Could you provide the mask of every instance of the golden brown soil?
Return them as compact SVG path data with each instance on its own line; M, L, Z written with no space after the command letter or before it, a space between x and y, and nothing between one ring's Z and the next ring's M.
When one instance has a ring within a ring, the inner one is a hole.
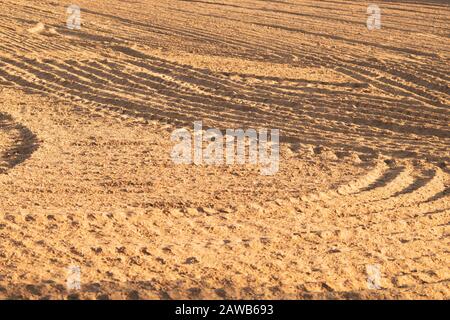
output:
M382 30L367 31L367 1L152 0L122 1L77 0L82 16L82 30L66 29L67 3L60 1L0 0L0 298L50 299L181 298L279 298L283 299L360 298L450 298L450 207L448 162L450 158L450 41L450 6L444 1L377 1L382 10ZM176 165L170 159L172 130L189 126L198 119L211 128L277 128L282 134L280 171L274 176L261 176L257 165L214 166ZM69 266L81 267L81 290L70 290L65 286ZM368 289L367 267L375 264L381 267L381 289Z

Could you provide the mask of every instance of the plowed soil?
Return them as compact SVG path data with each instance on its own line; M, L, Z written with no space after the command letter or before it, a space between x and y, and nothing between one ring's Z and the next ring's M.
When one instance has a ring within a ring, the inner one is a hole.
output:
M382 29L369 31L366 26L368 1L163 0L109 1L77 0L82 19L81 30L66 28L68 4L62 1L30 0L0 0L0 298L41 299L197 299L279 299L450 299L450 178L448 164L450 157L450 7L447 1L380 1ZM257 165L176 165L171 159L171 133L178 128L193 128L193 121L203 121L204 128L268 128L281 130L280 171L273 176L262 176ZM68 270L72 266L80 268L81 289L67 287ZM368 269L378 265L377 288L370 287Z

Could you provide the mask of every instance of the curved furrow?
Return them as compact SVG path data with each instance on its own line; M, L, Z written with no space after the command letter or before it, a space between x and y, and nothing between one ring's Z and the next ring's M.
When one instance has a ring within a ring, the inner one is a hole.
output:
M331 118L325 113L321 113L317 112L310 115L313 116L307 120L310 121L315 121L322 118L326 119L328 121L335 122L332 126L335 131L351 135L348 131L340 129L338 122L345 120L352 120L351 118L339 117L334 116ZM360 123L353 121L356 128L360 125L363 130L368 130L367 135L368 139L371 138L375 139L380 137L381 133L374 131L372 131L370 126L368 126L369 122L361 118L362 123ZM270 103L275 106L279 105L281 108L274 108L274 116L281 115L283 109L286 109L286 101L280 99L278 104L273 98ZM403 131L408 130L413 130L413 132L418 133L422 132L424 130L410 126L406 126L400 129ZM432 131L433 129L429 129L432 130L427 134L434 135L445 135L446 133L438 130ZM256 100L247 100L250 98L248 96L244 96L242 101L261 102ZM402 142L405 143L404 134L394 132L394 134L398 134L399 138L401 137ZM205 86L201 86L201 89L210 91L211 88ZM326 124L326 126L322 126L320 129L325 131L330 124ZM303 108L302 112L305 112L308 116L308 110ZM391 128L399 127L399 125L392 125ZM140 66L149 68L147 66L139 63ZM188 81L193 78L189 78L185 77L188 79L182 79ZM377 123L380 123L381 120L377 119ZM417 144L418 143L412 140L413 144ZM392 139L392 134L388 136ZM227 97L224 94L223 98ZM387 123L383 125L386 127ZM198 85L196 82L196 86Z
M11 169L27 160L39 146L37 138L28 128L18 123L16 123L10 115L0 112L0 174L6 173Z
M224 101L226 97L216 96L222 106L215 106L210 104L210 96L193 94L191 86L186 87L184 82L156 73L155 78L145 79L147 88L153 90L153 96L163 97L162 101L172 101L176 105L179 100L186 102L186 106L193 110L192 114L218 122L226 120L242 123L248 122L248 110L243 105ZM50 80L54 83L60 83L69 92L76 90L85 94L91 90L92 82L82 80L78 75L74 76L70 89L65 78L67 75L65 70L56 70L44 71L49 68L55 68L50 65L31 60L16 61L5 59L10 64L16 65L19 69L23 66L39 78ZM310 115L306 114L299 118L299 123L309 121L304 131L317 132L316 136L326 137L328 132L336 141L335 132L344 134L339 138L343 141L350 139L354 135L346 129L340 129L338 120L332 118L325 120L320 119L321 113L315 113ZM121 77L109 74L102 75L123 87L121 94L136 102L128 105L139 112L139 109L149 112L153 109L155 114L163 114L169 112L171 106L167 105L161 110L143 106L148 104L147 92L142 91L132 95L128 93L126 86L133 76L123 73ZM298 127L287 127L283 124L279 109L272 111L258 111L257 115L261 123L266 123L273 127L284 129L284 135L289 136L298 131ZM116 103L125 97L117 96L117 91L100 88L96 102L115 105L122 108L126 104ZM375 147L383 145L380 134L373 131L368 126L360 128L359 133L366 132L365 139L372 140ZM156 89L166 82L171 94ZM142 78L136 78L133 86L143 86ZM210 115L206 116L205 110L216 110L216 116ZM101 101L99 92L104 92L108 94ZM180 116L174 118L183 121L187 116ZM423 142L418 148L426 148ZM279 100L280 106L283 104L283 100ZM419 143L412 140L412 145ZM173 90L176 88L184 88L181 90ZM331 130L329 121L332 121ZM278 116L273 113L278 111ZM322 113L323 117L327 113ZM175 106L171 108L176 110ZM357 130L357 124L354 125ZM24 65L26 61L28 65ZM392 149L396 149L395 145Z
M62 88L61 92L67 94L71 92L77 92L77 96L87 98L95 96L95 102L106 104L114 105L118 107L124 107L126 104L123 97L116 96L118 95L110 90L106 96L99 93L106 89L92 91L88 83L82 84L79 80L75 83L71 82L70 85L63 77L63 73L58 76L48 72L37 69L35 65L25 65L23 60L23 62L8 60L12 65L16 65L16 71L22 73L26 70L30 71L32 75L29 81L35 81L38 79L44 83L47 88ZM195 104L198 104L200 99L197 97L195 102L191 101L186 106L191 108L192 122L198 117L205 118L204 108L210 109L212 108L218 110L218 115L210 115L206 117L213 121L221 122L225 119L231 119L241 113L239 124L250 120L245 115L244 110L236 113L225 115L222 108L201 105L201 107L196 107ZM169 119L173 118L187 122L187 116L180 113L178 116L172 115L169 110L179 110L175 107L171 109L170 105L165 105L164 108L155 109L146 102L138 101L136 103L128 101L127 104L135 110L146 110L146 112L153 112L157 115L167 115ZM313 135L309 134L311 136L324 137L324 132L319 131ZM163 94L164 98L168 101L176 99L170 95ZM271 121L273 125L278 125L278 127L283 128L281 118L277 123ZM128 100L136 101L137 96L130 96ZM234 110L239 111L240 105L234 105ZM176 94L181 97L181 93ZM329 137L337 138L333 135ZM159 92L155 95L161 95ZM48 81L52 78L52 82ZM333 129L330 134L335 131ZM119 101L124 101L123 104ZM93 92L90 94L87 92Z
M406 168L402 167L396 167L388 170L369 185L361 188L356 192L351 193L347 195L339 196L337 192L334 197L331 197L325 201L321 198L320 200L325 203L326 206L335 207L345 206L349 203L357 203L357 204L377 201L377 200L389 198L399 191L403 190L412 183L413 179L411 175L413 169L409 167Z
M371 214L387 212L399 212L399 210L409 210L413 207L415 213L418 206L426 208L431 205L427 201L446 189L444 181L447 176L441 169L437 168L427 177L420 177L413 180L411 176L402 177L398 176L398 181L393 181L392 185L388 185L372 191L365 191L361 194L357 194L342 198L335 198L326 205L326 208L337 210L345 215L352 215ZM432 201L433 208L440 209L447 209L446 201L443 197L441 202L439 199ZM436 205L439 201L440 207ZM402 208L410 208L408 209L400 209Z

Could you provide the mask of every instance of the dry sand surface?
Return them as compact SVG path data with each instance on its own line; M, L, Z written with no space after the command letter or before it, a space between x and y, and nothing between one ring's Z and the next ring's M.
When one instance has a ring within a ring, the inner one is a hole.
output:
M39 0L0 0L0 298L46 299L187 298L307 299L312 298L389 298L450 299L450 198L449 193L450 125L450 7L446 1L376 1L382 10L382 30L369 31L366 26L368 1L163 0L109 1L77 0L82 19L81 30L66 28L68 2ZM271 176L261 176L258 165L176 165L171 159L171 133L178 128L191 128L198 119L208 128L272 128L281 130L280 172ZM69 267L80 268L81 289L66 287ZM379 268L378 289L368 286L370 266Z

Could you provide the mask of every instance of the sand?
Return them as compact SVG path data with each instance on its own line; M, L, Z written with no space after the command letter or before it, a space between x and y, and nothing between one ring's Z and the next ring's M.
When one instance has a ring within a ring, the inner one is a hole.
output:
M382 29L369 31L366 26L366 1L260 1L256 0L186 1L76 1L81 10L81 30L66 28L67 5L58 1L2 0L0 20L0 298L12 299L450 299L449 239L450 229L449 169L450 151L449 30L450 6L443 1L377 1L382 10ZM171 158L173 129L192 128L194 121L203 121L205 128L270 128L281 130L280 170L274 176L261 176L259 165L176 165ZM79 271L79 288L70 285L74 268Z

